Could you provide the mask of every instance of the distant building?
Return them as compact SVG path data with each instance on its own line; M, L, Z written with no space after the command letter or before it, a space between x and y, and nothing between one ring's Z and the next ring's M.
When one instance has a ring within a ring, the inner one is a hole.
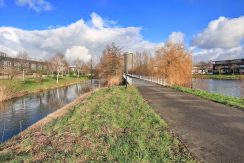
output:
M9 57L8 57L6 53L0 52L0 73L3 74L4 74L7 69L12 68L17 69L15 70L20 70L21 66L21 62L23 62L23 60L17 58ZM35 72L40 69L45 71L46 69L47 71L48 67L47 63L46 63L42 61L29 60L25 60L24 62L24 66L27 72L27 73L31 73Z
M127 56L127 69L129 70L134 68L134 54L132 53L128 53Z
M225 60L213 61L213 73L216 74L244 74L244 59L234 59L232 60Z

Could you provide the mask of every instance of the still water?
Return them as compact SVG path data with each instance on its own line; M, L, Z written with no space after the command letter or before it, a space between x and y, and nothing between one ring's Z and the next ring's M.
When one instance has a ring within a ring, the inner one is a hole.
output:
M217 93L229 96L232 96L244 98L244 80L225 80L207 79L193 79L193 88L195 88L205 90L213 93Z
M3 142L17 134L39 120L58 109L74 100L86 91L89 85L87 82L82 84L77 84L61 88L50 90L42 93L31 95L26 96L19 98L13 99L9 101L0 104L0 143Z

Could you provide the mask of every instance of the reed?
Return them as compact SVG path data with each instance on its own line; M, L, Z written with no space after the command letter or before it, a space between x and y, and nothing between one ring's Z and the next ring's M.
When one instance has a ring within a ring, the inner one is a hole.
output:
M8 84L3 84L3 82L1 82L0 85L0 102L4 101L8 99L12 96L13 92L13 91L10 85Z

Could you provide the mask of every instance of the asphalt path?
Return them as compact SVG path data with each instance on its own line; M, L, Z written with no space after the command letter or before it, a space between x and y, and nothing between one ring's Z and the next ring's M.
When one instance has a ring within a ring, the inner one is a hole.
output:
M169 129L176 133L191 152L198 157L198 159L204 162L244 163L244 111L206 100L200 98L192 95L176 91L170 88L168 88L137 79L132 78L133 83L138 89L141 94L161 117L167 122Z

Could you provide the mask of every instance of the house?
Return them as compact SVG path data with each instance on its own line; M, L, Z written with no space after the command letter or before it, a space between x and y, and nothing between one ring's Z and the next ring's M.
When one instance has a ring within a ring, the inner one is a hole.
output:
M213 73L216 74L244 74L244 57L243 59L239 59L225 60L213 61Z

